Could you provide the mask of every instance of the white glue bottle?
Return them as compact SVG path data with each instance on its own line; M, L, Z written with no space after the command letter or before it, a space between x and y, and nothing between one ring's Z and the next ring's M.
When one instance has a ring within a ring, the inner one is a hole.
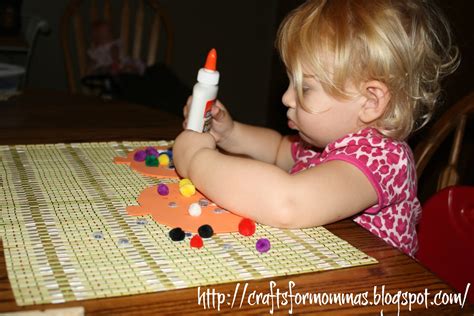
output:
M186 128L198 132L208 132L211 128L212 119L211 110L216 100L218 89L219 73L216 69L217 54L214 48L209 51L204 68L201 68L198 73L197 82L193 87L192 102L190 106Z

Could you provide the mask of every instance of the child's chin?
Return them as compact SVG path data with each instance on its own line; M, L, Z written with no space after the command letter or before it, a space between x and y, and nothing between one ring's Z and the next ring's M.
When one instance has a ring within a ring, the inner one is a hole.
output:
M313 143L315 142L310 138L300 131L299 130L299 135L302 140L307 143L310 144L314 145Z

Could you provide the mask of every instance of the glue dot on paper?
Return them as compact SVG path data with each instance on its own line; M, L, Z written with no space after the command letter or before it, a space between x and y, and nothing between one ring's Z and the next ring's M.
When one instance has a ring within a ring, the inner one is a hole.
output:
M258 252L263 253L267 252L269 251L271 247L270 242L268 239L264 238L260 238L256 243L256 248Z
M145 219L138 219L136 223L139 225L145 225L147 224L147 220Z
M191 237L193 234L190 232L186 232L185 235L187 237Z
M164 196L168 195L169 193L169 189L167 185L165 184L159 184L157 190L158 194Z
M172 208L176 208L178 206L176 202L172 201L168 203L168 207Z
M188 211L190 215L196 217L201 215L202 211L201 206L197 203L193 203L189 205Z
M224 210L223 210L219 208L216 208L212 211L216 214L220 214L224 213Z
M206 199L203 198L198 201L198 202L201 207L205 207L209 205L209 201Z
M93 235L94 238L98 240L104 239L103 238L103 233L99 231L98 232L94 232Z
M129 240L125 238L119 238L118 240L118 244L124 246L129 244Z
M227 244L223 244L222 248L225 250L229 250L233 249L233 246L231 244L225 243Z

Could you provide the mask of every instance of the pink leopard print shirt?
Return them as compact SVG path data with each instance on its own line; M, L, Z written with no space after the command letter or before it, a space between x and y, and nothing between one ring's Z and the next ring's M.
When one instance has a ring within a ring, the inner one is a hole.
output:
M378 203L355 216L354 221L388 243L400 249L410 256L414 256L418 247L418 242L415 228L421 215L421 207L416 195L417 191L417 182L413 156L410 148L406 143L390 139L382 135L376 130L372 128L367 128L355 133L347 135L327 145L323 151L318 151L299 140L292 143L291 150L295 163L290 172L295 173L331 160L343 160L359 168L367 177L372 184L377 193Z

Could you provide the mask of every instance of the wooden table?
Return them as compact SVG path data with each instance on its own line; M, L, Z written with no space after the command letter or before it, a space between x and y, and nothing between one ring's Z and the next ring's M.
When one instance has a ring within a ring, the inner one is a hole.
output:
M428 292L428 309L423 305L412 305L412 312L408 312L408 306L401 306L401 315L421 314L474 315L474 306L466 304L463 309L456 305L430 305L437 292L453 293L449 286L411 258L388 245L350 220L344 220L325 226L332 232L378 260L379 264L352 268L235 283L216 285L201 288L201 293L206 290L232 297L238 285L237 303L232 307L225 303L220 306L220 312L247 314L268 314L272 306L255 303L249 294L253 292L265 294L270 293L269 281L275 281L279 291L288 291L290 281L295 282L292 293L347 293L360 294L368 292L366 306L329 304L322 306L311 304L293 304L293 314L324 312L335 315L348 314L361 314L380 315L382 310L385 315L397 313L397 304L382 305L370 304L373 300L374 286L377 286L377 295L381 294L381 287L385 285L385 292L393 295L400 291L414 294ZM181 118L154 108L81 96L73 96L66 93L47 91L28 91L23 94L0 104L0 144L41 143L95 141L173 139L181 129ZM193 288L140 295L72 302L61 304L20 307L16 305L8 279L3 251L0 246L0 312L81 306L85 308L87 315L116 315L194 314L198 313L215 314L219 312L216 305L207 309L198 304L198 289ZM288 314L290 305L282 306L277 310L275 297L275 313ZM242 290L247 284L247 290L241 307Z

